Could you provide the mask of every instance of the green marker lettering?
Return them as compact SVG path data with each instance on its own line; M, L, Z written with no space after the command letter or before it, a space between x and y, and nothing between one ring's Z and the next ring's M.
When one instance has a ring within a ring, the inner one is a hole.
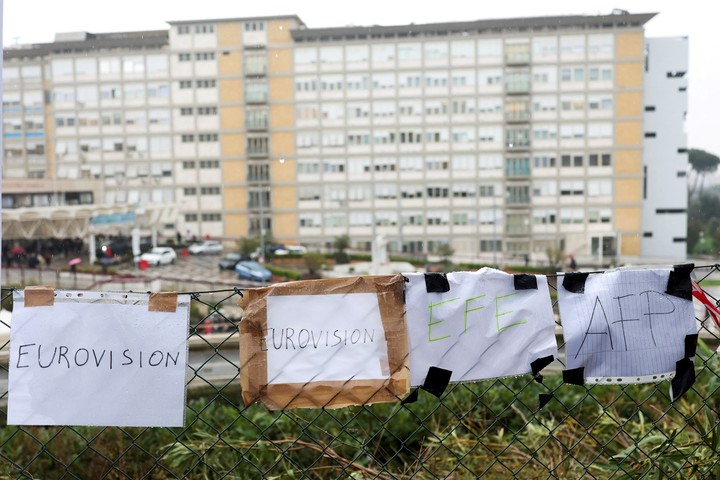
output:
M496 297L495 301L496 305L496 315L495 313L497 331L499 333L511 327L527 323L527 320L524 320L517 322L501 327L500 326L499 318L502 316L512 314L512 311L499 312L499 302L500 300L518 295L518 293L512 293L504 296Z
M485 294L470 298L465 301L464 324L464 329L462 333L466 333L467 329L467 323L468 313L481 310L485 308L485 306L483 306L471 309L468 309L468 305L471 301L476 300L482 298L486 296Z
M428 336L429 342L437 341L449 338L450 336L448 335L436 338L432 338L432 327L439 324L444 323L445 320L433 321L433 308L453 302L460 300L460 297L456 298L434 304L430 304L428 307L430 311L430 314L428 326Z

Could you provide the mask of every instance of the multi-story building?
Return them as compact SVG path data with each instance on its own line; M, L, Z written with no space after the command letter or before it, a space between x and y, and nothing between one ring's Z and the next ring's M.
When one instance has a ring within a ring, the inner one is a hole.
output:
M61 35L54 43L7 49L5 63L4 122L5 178L78 179L101 184L94 203L119 207L169 205L176 214L162 224L165 236L180 232L234 239L268 230L277 240L326 247L337 235L348 234L355 245L366 247L381 234L393 252L432 253L441 243L450 243L458 255L488 261L547 260L547 249L559 249L584 261L636 260L646 255L684 258L686 184L679 177L648 190L655 178L646 171L684 172L688 163L680 123L663 124L673 152L648 135L650 83L667 80L658 61L659 74L646 73L644 25L654 14L622 14L528 18L406 26L309 29L296 16L170 22L169 31ZM656 103L670 101L684 113L685 93L663 93ZM671 210L676 220L656 228L650 217ZM671 46L679 66L686 62L687 47L682 43ZM660 42L649 53L667 48ZM663 167L652 159L663 154Z

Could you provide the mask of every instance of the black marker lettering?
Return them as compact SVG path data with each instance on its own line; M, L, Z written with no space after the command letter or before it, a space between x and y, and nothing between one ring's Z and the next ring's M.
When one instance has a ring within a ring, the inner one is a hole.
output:
M161 351L154 351L148 360L148 364L153 367L158 366L161 362L162 364L163 355ZM157 353L161 357L157 363L153 363L153 359Z
M352 344L355 344L359 342L361 337L361 331L358 329L356 329L352 331L350 339ZM357 338L355 338L355 334L357 333Z
M168 352L166 352L166 368L168 365L168 363L170 359L172 359L175 366L176 365L178 364L179 352L176 353L175 357L172 357L170 353Z
M27 355L28 353L21 350L24 349L22 348L32 346L37 344L32 343L34 344L28 344L20 345L18 349L18 357L17 361L16 368L27 368L30 366L28 365L20 365L20 362L22 355Z
M284 329L281 329L279 338L280 342L278 346L275 341L275 330L273 327L272 339L273 347L277 350L282 348L283 339Z
M123 366L130 365L134 362L133 361L131 357L127 355L127 352L129 352L129 349L125 349L123 352L123 356L129 360L127 363L122 363Z
M76 365L79 366L84 366L89 360L89 352L88 350L84 348L80 348L75 352L74 359ZM85 358L84 362L81 363L78 359L78 355L82 352L86 353L85 354Z
M38 345L38 363L41 368L47 368L51 366L54 361L56 353L57 353L57 348L56 346L53 350L53 355L49 363L45 365L42 364L41 359L41 355L42 345Z
M93 357L94 357L96 366L99 367L105 354L106 350L102 350L102 354L98 360L98 358L95 349L92 349Z
M374 341L374 337L375 329L371 330L365 329L364 342L365 343L373 343Z
M285 331L286 349L289 349L290 342L292 345L293 350L296 350L295 345L293 340L292 337L294 334L294 329L288 327Z
M64 358L66 362L68 368L70 368L70 363L66 356L69 350L67 346L59 346L58 364L60 364L60 358Z
M610 330L610 326L602 303L597 296L595 302L588 326L580 346L575 356L576 359L582 349L584 344L587 339L588 335L608 335L610 343L611 350L614 350L612 339L612 335ZM607 327L607 332L590 332L591 327L595 316L596 309L598 305L599 305L606 323Z
M339 330L335 330L333 333L333 335L338 341L334 344L330 346L334 347L342 343L342 337L338 335Z
M613 322L613 324L620 323L622 329L625 351L628 351L627 339L626 334L624 323L627 322L633 322L638 321L639 323L640 318L625 318L623 315L623 311L621 301L622 299L634 296L635 295L625 295L623 296L613 298L617 301L620 315L620 319Z
M655 291L646 291L640 293L640 297L645 293L646 297L648 309L644 316L647 316L649 325L649 327L654 346L657 346L654 336L652 317L654 315L668 315L674 313L676 308L674 303L668 296L663 293ZM650 294L652 293L658 295L669 303L673 310L666 312L652 312L651 309Z

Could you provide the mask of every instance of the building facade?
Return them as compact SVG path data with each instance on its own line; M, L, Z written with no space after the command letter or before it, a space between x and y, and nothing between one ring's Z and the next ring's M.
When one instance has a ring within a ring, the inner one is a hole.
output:
M651 226L649 212L686 209L684 180L677 176L656 191L677 190L679 198L651 208L648 199L648 127L647 96L656 77L646 72L644 25L654 14L527 18L408 26L309 29L295 16L171 22L168 31L59 35L53 43L7 49L4 67L4 178L97 182L94 204L124 208L146 205L171 205L175 214L163 221L161 233L174 236L176 232L233 239L270 231L277 240L323 247L345 233L356 246L366 248L381 235L393 252L433 253L441 244L450 243L459 257L493 262L527 260L546 262L550 251L560 251L586 261L631 260L664 252L675 258L684 258L684 213L675 213L672 232ZM678 122L664 126L674 151L685 148L684 137L674 137ZM676 173L686 168L687 156L666 157ZM687 46L677 45L672 52L679 62L687 61ZM662 156L666 147L655 142L652 157ZM676 108L685 109L684 93L674 98ZM3 206L17 206L3 196Z

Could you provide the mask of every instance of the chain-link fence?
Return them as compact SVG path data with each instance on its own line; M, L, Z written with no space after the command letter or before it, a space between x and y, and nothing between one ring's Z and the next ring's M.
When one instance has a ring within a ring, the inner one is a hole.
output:
M544 383L535 382L530 375L466 384L451 384L440 398L422 392L417 402L333 409L269 411L259 404L244 408L240 399L238 354L239 288L192 293L188 388L185 428L0 427L0 476L32 478L381 478L569 478L720 478L720 366L716 352L720 335L703 309L697 308L700 336L695 362L697 382L683 397L672 404L667 383L617 386L575 386L562 384L559 359L544 371ZM720 265L695 268L695 276L713 301L720 291ZM1 398L0 415L6 417L9 341L0 346ZM11 290L3 290L3 307L11 307ZM541 393L550 402L538 409ZM558 343L565 350L558 327Z

